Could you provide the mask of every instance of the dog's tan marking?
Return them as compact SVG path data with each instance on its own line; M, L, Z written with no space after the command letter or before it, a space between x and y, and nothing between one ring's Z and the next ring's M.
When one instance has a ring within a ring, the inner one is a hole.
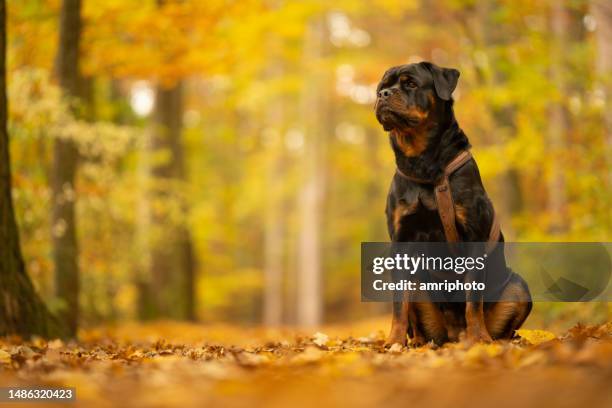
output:
M435 96L434 98L433 93L429 93L431 94L428 94L428 99L431 105L430 112L434 108L436 103L435 102Z
M417 118L422 121L423 120L428 117L428 112L424 111L421 110L415 107L411 107L406 110L407 117L408 116L413 118Z
M395 140L401 151L408 157L412 157L417 156L423 152L427 146L427 130L424 128L408 128L401 131L392 131L391 135Z
M458 223L464 227L467 225L467 210L465 207L456 204L455 207L455 218Z
M417 201L408 205L404 200L400 200L397 205L393 213L393 219L394 231L396 234L399 232L401 225L401 220L404 216L415 213L418 207L419 202Z
M529 299L521 285L512 282L505 288L501 297L504 301L496 303L490 308L485 311L485 323L489 332L494 339L507 338L512 338L514 331L520 327L529 313Z
M509 321L517 312L520 306L517 302L499 302L494 305L493 308L485 313L485 322L487 329L493 338L499 338L503 336L508 324L512 324Z
M418 347L424 345L427 341L420 328L414 305L409 308L409 323L411 330L411 335L410 342L411 346Z
M414 306L417 318L417 324L422 331L426 339L433 339L435 343L443 343L447 338L447 333L444 316L436 304L429 302L416 302Z
M466 329L468 341L481 341L488 342L492 341L491 335L488 331L485 323L483 303L481 300L477 302L466 302Z
M393 344L398 343L404 346L407 344L407 333L409 321L410 309L411 304L409 301L409 294L406 290L402 295L402 302L394 302L393 306L392 325L389 336L387 338L386 345L390 346Z

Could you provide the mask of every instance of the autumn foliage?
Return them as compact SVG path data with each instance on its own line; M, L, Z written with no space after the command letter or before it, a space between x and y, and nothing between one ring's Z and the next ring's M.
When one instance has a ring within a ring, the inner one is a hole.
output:
M211 327L169 323L140 326L131 325L82 332L82 342L45 341L39 338L24 342L16 338L6 338L0 344L0 381L15 384L41 384L77 387L78 406L104 407L108 406L145 407L178 406L280 407L285 406L404 406L416 403L432 406L465 405L484 407L506 400L514 406L531 406L536 405L601 407L610 405L609 372L612 367L612 325L576 326L560 335L538 330L521 330L517 339L507 342L470 345L462 342L437 348L431 345L406 349L397 345L385 350L383 332L367 330L383 326L384 321L361 322L354 326L331 326L312 334L290 330L239 329L225 326Z
M107 407L214 406L259 407L316 406L612 406L612 309L608 303L538 303L515 339L484 344L453 343L438 347L383 347L389 304L360 302L360 242L389 241L383 209L395 163L385 134L372 111L377 83L388 67L425 60L461 71L453 102L457 119L472 143L484 184L498 212L506 241L607 241L612 224L610 184L611 172L612 18L606 1L500 0L335 0L18 0L3 1L6 86L1 86L0 177L0 334L0 385L76 386L78 406Z

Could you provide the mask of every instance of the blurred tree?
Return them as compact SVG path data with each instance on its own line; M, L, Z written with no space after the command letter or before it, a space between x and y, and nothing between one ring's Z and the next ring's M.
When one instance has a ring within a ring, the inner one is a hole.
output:
M79 274L75 206L76 198L75 185L78 156L78 150L73 140L58 138L54 141L53 156L53 164L51 177L52 197L52 222L53 254L55 270L56 295L64 303L59 312L61 317L67 324L71 335L76 335L79 312ZM79 44L81 32L81 0L63 0L60 15L59 43L56 61L56 73L58 82L71 106L76 112L79 93L79 85L81 81L79 71Z
M284 249L287 226L287 220L284 207L283 185L277 181L282 178L286 168L283 140L284 109L282 96L276 95L267 107L266 136L268 140L270 155L266 177L269 188L265 205L264 224L264 281L263 322L269 327L279 326L283 320L283 303ZM282 61L278 58L270 58L271 64L268 70L269 79L277 80L282 77Z
M151 226L154 236L151 244L151 283L146 293L140 296L151 296L150 300L144 302L152 307L141 317L168 317L191 320L195 319L195 299L194 254L190 231L186 228L187 202L180 187L185 183L185 157L182 140L183 94L183 85L181 80L169 87L163 83L157 84L154 117L154 122L150 144L150 155L152 159L150 169L153 185L150 199L154 206L151 212Z
M568 31L570 27L568 13L563 2L553 1L551 5L550 16L551 38L550 53L550 75L554 88L561 92L566 92L563 58L569 35ZM565 166L558 160L550 160L550 173L548 185L548 204L551 220L550 229L554 232L562 232L566 227L566 194L565 177L563 173ZM568 124L567 114L560 95L556 95L554 100L550 101L549 111L548 142L552 154L558 158L564 148Z
M595 69L597 76L597 80L595 84L595 92L603 98L603 113L602 117L604 125L604 138L606 146L607 182L608 189L612 180L612 115L610 115L612 101L612 40L612 9L609 2L602 0L591 0L590 5L590 10L594 23L596 47L596 57Z
M602 185L601 175L610 173L609 135L604 128L609 115L608 3L585 0L562 2L563 12L571 15L561 41L553 39L551 0L449 0L433 2L418 0L341 0L331 3L318 0L167 1L162 7L156 1L83 1L82 74L95 76L92 91L97 116L87 125L80 113L87 99L81 90L78 112L71 113L56 96L58 89L48 79L54 52L60 1L24 0L11 3L9 18L10 131L15 204L28 271L44 296L51 297L53 275L48 210L52 143L56 137L76 142L81 158L77 176L79 259L89 272L81 275L81 324L94 324L107 319L133 318L148 307L153 318L156 306L137 305L139 291L147 301L163 303L169 317L182 316L189 299L189 277L185 278L179 255L180 227L188 227L197 256L198 317L207 320L284 323L341 320L366 316L381 306L359 304L359 241L386 240L383 206L394 165L387 138L372 114L374 87L387 67L426 59L461 71L455 107L459 122L472 140L483 178L501 216L509 240L605 240L610 227L610 193ZM549 194L554 173L563 175L563 228L552 228ZM160 102L150 115L132 108L141 82ZM173 142L183 143L185 178L176 175ZM561 133L553 132L552 108L559 109L566 121ZM131 137L118 137L121 126L109 126L105 119L135 126ZM171 130L169 117L180 124L180 138L164 138ZM179 86L181 112L170 107ZM562 145L553 151L550 138L562 134ZM152 255L162 264L153 277ZM553 48L554 40L561 44L561 56Z
M151 135L149 146L151 184L150 199L153 205L149 213L152 236L149 246L150 250L150 283L141 287L141 304L150 306L141 309L141 317L146 318L168 317L178 319L195 320L195 257L191 235L186 223L186 218L189 211L184 186L186 181L185 164L185 156L182 139L183 121L183 81L175 75L167 74L158 77L155 95L155 105ZM161 54L162 63L169 64L171 59L177 55L182 55L185 51L180 48ZM158 0L157 5L162 11L168 2Z
M325 153L326 153L327 121L324 115L329 107L326 93L329 85L322 63L328 38L324 17L316 17L307 25L303 47L304 66L309 71L304 75L308 77L304 82L301 118L304 131L303 140L304 147L303 164L304 177L298 198L301 210L299 241L297 279L297 324L304 326L315 326L321 323L323 318L321 237L323 208L323 199L325 192L326 162Z
M48 337L55 337L65 335L65 328L50 314L45 305L38 296L26 272L21 250L18 231L13 206L13 198L11 188L11 168L9 156L9 142L7 126L6 57L6 5L5 0L0 0L0 235L2 243L0 247L0 290L2 294L0 304L0 336L11 334L17 334L26 337L33 335L38 335Z

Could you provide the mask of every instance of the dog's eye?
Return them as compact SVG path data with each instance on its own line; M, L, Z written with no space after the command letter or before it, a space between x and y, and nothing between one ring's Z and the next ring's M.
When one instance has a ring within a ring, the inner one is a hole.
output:
M418 87L416 83L413 81L408 80L408 81L405 82L405 86L409 88L411 88L413 89Z

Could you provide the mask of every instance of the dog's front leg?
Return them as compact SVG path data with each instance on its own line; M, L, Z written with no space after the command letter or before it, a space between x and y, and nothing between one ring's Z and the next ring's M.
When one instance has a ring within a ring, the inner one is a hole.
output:
M416 312L416 304L413 303L409 305L409 323L412 333L410 340L410 344L414 347L418 347L423 346L426 342L425 338L421 330L418 320Z
M468 342L492 342L493 340L487 329L484 316L484 305L483 300L484 294L477 290L466 290L466 308L465 312L466 324L466 335ZM473 269L467 272L465 282L484 282L485 270ZM475 248L477 250L470 251L469 256L476 257L485 250L483 246L482 250Z
M480 294L480 299L472 299L466 302L466 335L468 342L492 342L493 340L488 331L485 323L482 297ZM468 297L471 297L471 293L468 293Z
M402 301L394 302L393 303L392 325L389 336L386 341L385 345L388 346L398 343L403 346L406 346L407 342L407 334L410 311L410 304L407 292L404 292Z

